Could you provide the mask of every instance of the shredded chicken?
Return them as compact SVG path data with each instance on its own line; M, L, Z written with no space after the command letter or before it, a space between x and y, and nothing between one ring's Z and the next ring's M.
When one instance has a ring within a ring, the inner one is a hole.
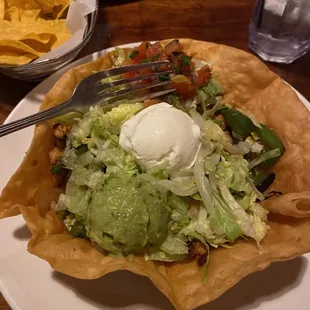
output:
M62 157L63 153L63 150L62 150L56 146L56 147L53 148L49 153L50 163L53 165L60 161Z
M55 137L59 139L63 138L70 132L71 128L70 126L60 124L56 124L54 127L54 133Z
M189 257L193 259L195 258L198 265L198 266L202 266L206 263L207 259L208 252L206 247L201 241L197 240L192 240L194 241L189 242Z

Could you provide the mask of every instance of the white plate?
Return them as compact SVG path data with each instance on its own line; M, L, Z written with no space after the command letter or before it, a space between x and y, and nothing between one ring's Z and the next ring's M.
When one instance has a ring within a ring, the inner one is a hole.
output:
M161 309L173 309L168 300L153 286L149 280L124 271L111 274L97 280L87 281L75 279L52 270L48 263L30 254L26 250L29 234L22 217L18 216L1 220L0 225L0 290L10 305L15 310L55 310L72 309L76 310L111 309L142 309L146 310ZM214 302L201 308L207 310L248 310L252 309L273 310L284 310L289 309L308 310L310 306L309 294L310 280L310 268L307 263L310 259L310 253L288 262L272 264L268 269L249 276ZM21 162L33 136L33 127L0 139L0 156L1 168L0 189L2 189ZM60 77L63 73L72 67L94 60L112 50L108 49L93 54L78 60L53 75L40 84L23 99L6 120L11 121L36 112L45 94ZM298 95L305 105L310 109L310 104L299 92ZM131 47L137 44L130 44L125 47Z

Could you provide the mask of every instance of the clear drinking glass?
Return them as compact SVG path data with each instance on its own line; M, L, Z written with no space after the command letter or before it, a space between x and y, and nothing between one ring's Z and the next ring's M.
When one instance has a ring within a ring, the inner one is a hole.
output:
M263 60L282 63L290 63L302 56L310 49L310 0L258 0L254 12L250 25L249 48L260 56Z

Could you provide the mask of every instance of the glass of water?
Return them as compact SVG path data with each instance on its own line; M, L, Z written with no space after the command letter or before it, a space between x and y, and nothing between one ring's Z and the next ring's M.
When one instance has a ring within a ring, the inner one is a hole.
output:
M309 51L310 47L310 0L258 0L254 12L250 25L249 48L256 53L263 59L267 61L283 63L291 63Z

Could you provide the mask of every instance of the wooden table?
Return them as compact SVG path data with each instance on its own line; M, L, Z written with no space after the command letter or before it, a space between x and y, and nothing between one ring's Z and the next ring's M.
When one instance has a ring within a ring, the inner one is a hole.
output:
M80 57L108 47L126 43L147 40L154 40L185 37L230 45L247 51L248 29L249 23L255 1L251 0L154 0L129 1L123 0L101 0L100 5L100 12L94 34L90 42L79 55ZM290 65L274 64L266 64L273 70L310 100L310 52L308 54ZM29 82L19 81L0 75L0 123L2 123L16 105L36 84ZM0 310L9 310L10 308L0 294Z

